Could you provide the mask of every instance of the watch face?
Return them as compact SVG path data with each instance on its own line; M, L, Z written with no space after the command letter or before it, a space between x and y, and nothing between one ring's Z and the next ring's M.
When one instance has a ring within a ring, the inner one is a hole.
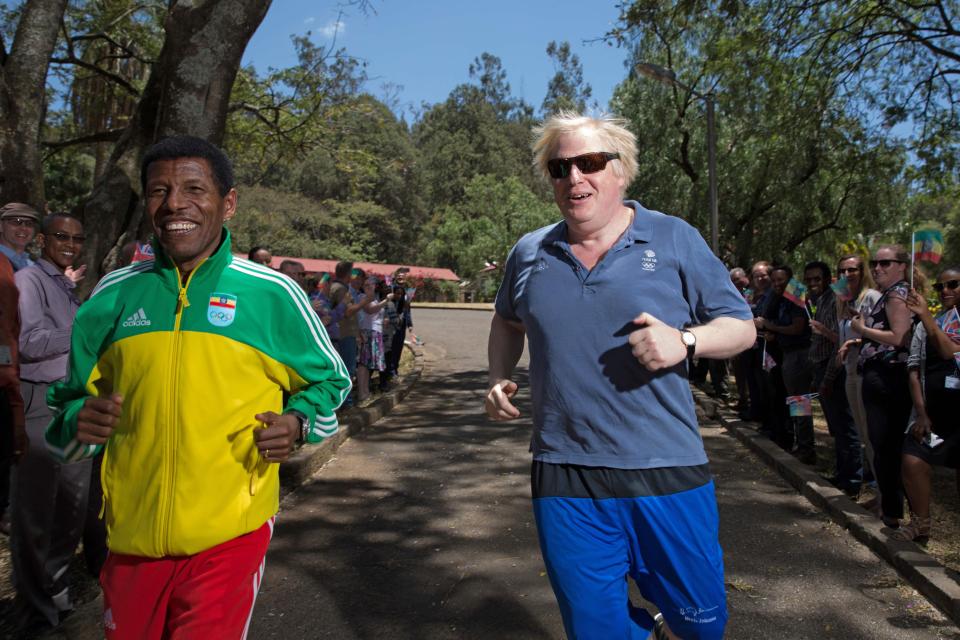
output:
M683 343L688 346L693 346L696 342L696 336L691 332L685 331L681 334Z

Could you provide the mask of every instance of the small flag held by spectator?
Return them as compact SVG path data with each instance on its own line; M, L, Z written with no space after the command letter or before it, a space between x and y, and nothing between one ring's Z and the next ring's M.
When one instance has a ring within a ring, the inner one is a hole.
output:
M789 413L791 417L808 416L813 416L812 400L819 396L815 393L801 395L787 396L786 401L789 408Z
M783 297L789 300L798 306L806 309L806 286L795 279L791 278L784 290Z
M854 298L850 290L849 283L845 276L841 276L836 282L831 283L830 287L841 301L848 301Z
M774 369L777 365L775 359L768 353L764 350L763 359L763 370L768 372Z
M943 332L952 337L960 336L960 314L955 306L948 312L943 314L937 318L937 323L939 327Z
M152 245L149 243L140 243L138 242L133 256L130 263L136 263L151 260L153 260L155 257Z
M960 314L955 306L948 312L941 315L937 318L937 323L940 329L946 334L955 342L960 342ZM958 367L960 367L960 353L954 353L954 359Z
M927 228L915 231L913 235L913 247L914 257L916 261L928 261L934 263L939 263L942 257L944 249L943 235L941 230L934 228Z

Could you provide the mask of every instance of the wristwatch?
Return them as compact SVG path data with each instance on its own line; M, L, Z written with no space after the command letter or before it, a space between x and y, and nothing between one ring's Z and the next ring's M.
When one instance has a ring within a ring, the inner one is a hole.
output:
M303 443L307 442L307 436L309 432L309 421L306 415L297 410L290 410L285 413L292 415L298 419L300 426L300 436L299 441Z
M697 339L695 333L685 329L681 331L681 339L687 351L687 358L689 359L694 357Z

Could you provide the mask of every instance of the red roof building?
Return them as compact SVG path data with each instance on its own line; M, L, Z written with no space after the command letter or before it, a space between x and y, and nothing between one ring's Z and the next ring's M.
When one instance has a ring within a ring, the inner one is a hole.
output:
M409 269L408 277L414 279L426 279L459 282L460 278L450 269L398 264L386 264L362 262L354 262L354 267L361 269L366 273L380 277L393 276L397 269L404 267ZM338 261L334 260L312 259L282 256L273 256L270 267L277 269L284 260L292 260L303 264L306 271L311 274L328 273L332 276ZM239 257L245 258L247 256L240 254L235 254Z

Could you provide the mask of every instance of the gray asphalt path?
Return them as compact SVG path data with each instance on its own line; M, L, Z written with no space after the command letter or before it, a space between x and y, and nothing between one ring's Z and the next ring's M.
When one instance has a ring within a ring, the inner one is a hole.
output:
M251 626L250 638L434 639L457 638L563 638L562 626L539 555L529 500L529 412L524 371L517 377L522 386L520 408L526 418L512 424L490 424L481 416L489 311L417 310L416 331L425 340L426 370L417 388L389 417L346 443L315 478L285 499L268 556L266 574ZM880 560L826 518L721 429L704 424L703 434L717 482L731 619L726 637L736 639L786 638L901 639L960 638L960 632Z

